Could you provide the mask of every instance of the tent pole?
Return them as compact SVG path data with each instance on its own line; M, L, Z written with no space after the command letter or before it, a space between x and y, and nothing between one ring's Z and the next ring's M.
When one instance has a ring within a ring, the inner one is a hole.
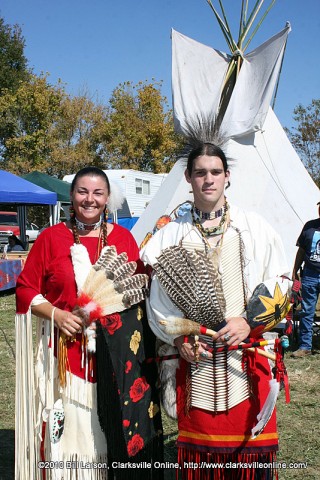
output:
M24 245L26 244L26 205L19 205L17 206L18 220L20 231L20 238Z

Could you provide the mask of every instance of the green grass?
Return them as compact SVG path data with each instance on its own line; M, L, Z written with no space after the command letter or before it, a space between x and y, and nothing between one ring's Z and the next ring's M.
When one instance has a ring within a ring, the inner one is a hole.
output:
M14 478L14 414L15 392L15 302L15 297L11 290L9 293L2 293L0 297L0 386L1 384L0 393L0 480L10 480Z
M320 447L319 422L320 418L319 381L320 351L315 350L314 355L299 360L291 359L289 352L284 359L288 371L290 384L291 402L286 404L283 390L280 394L277 405L280 442L280 450L278 456L278 462L292 463L307 462L308 469L288 469L279 471L279 480L295 479L316 480L320 478ZM1 357L0 370L0 480L12 480L14 476L14 422L15 356L14 321L15 299L11 290L9 293L0 293L0 353ZM176 452L175 443L177 431L176 423L163 415L163 419L165 438L165 460L171 462L176 461ZM165 480L175 480L175 471L169 470L165 472ZM314 347L319 348L319 338L314 338Z

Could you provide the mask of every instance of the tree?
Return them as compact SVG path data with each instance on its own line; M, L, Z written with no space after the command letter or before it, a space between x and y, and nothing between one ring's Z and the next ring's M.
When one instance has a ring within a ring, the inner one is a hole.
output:
M48 84L48 75L36 76L32 75L29 81L22 83L15 93L8 92L0 98L0 132L2 147L2 158L3 168L21 175L37 170L62 178L66 174L76 171L83 166L91 164L102 167L102 161L98 154L99 140L96 130L101 131L102 125L106 118L105 107L95 104L86 94L76 97L68 96L62 84L52 85Z
M115 89L107 106L95 101L86 93L73 97L67 94L61 82L52 86L48 81L48 75L31 75L28 81L21 83L15 92L6 91L0 98L0 137L2 168L21 175L37 170L62 178L66 174L73 172L86 165L93 165L103 168L131 168L156 172L169 171L181 146L181 141L174 131L171 111L165 110L166 100L161 95L158 83L148 84L141 82L135 87L129 81Z
M86 92L81 95L73 97L68 96L62 101L59 115L52 129L52 149L51 153L52 167L56 175L60 178L85 166L92 165L102 168L104 167L102 158L99 153L100 147L100 133L103 129L106 121L107 111L106 107L93 101Z
M29 73L27 66L27 60L24 54L25 41L22 35L20 27L17 25L12 26L5 24L4 19L0 17L0 95L2 95L6 90L15 91L18 87L21 81L27 80Z
M109 168L128 168L146 171L152 171L156 173L165 172L170 170L181 147L181 140L174 132L172 113L168 108L167 99L160 94L161 83L154 82L150 83L140 82L135 86L129 81L119 85L113 92L109 104L108 118L101 134L101 144L100 153L103 157L105 165Z
M27 82L22 82L15 92L7 92L0 97L0 129L2 148L2 159L4 168L14 173L24 174L34 170L50 171L52 144L52 129L60 114L61 104L66 95L61 85L53 86L48 83L46 75L37 76L33 74Z
M285 129L288 135L290 140L300 156L303 162L314 181L320 188L320 99L313 99L310 105L305 107L300 104L294 109L294 119L297 125L291 129Z

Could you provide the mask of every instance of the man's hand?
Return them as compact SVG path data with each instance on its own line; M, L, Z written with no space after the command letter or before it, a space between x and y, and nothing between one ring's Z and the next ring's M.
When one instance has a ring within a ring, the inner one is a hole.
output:
M220 341L230 346L233 345L237 345L244 341L250 334L250 327L247 322L243 317L231 317L226 319L227 325L217 332L216 341Z
M187 336L187 343L185 340L185 336L180 336L174 339L174 344L178 349L180 356L190 363L195 361L195 350L194 345L195 341L193 336ZM200 360L205 357L208 358L212 358L212 354L207 350L211 349L210 345L200 339L198 340L199 347L198 352Z

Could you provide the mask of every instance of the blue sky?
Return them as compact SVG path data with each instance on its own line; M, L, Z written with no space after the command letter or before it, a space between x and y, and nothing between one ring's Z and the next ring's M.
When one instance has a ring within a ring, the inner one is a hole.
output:
M224 38L214 16L205 0L138 0L134 2L126 0L1 0L0 15L4 17L6 23L20 25L26 41L26 55L35 73L49 72L52 84L61 78L68 92L75 95L87 90L101 100L107 103L113 89L121 82L128 81L152 80L163 81L162 93L167 96L171 105L171 47L170 32L172 28L206 45L228 52ZM319 98L320 74L319 60L320 0L277 0L248 50L248 52L282 29L287 21L291 22L292 29L289 38L275 107L275 111L283 126L292 127L293 110L298 103L309 104L313 98ZM237 37L241 0L223 0L235 37ZM218 4L218 0L213 0L214 5ZM251 0L248 5L256 3Z

